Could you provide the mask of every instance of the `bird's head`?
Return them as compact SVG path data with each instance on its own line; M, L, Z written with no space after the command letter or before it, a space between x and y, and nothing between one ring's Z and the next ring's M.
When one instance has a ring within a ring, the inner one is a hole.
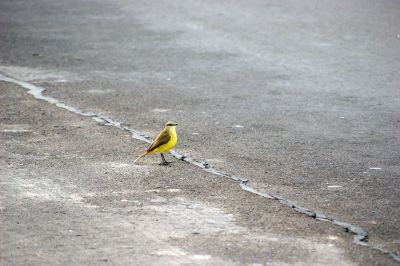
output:
M165 127L174 127L178 125L178 124L174 122L168 121L165 125Z

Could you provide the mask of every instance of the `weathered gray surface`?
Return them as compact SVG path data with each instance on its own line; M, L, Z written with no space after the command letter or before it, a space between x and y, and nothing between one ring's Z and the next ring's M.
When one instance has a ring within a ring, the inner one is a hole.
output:
M192 157L206 160L219 169L250 179L251 185L366 229L372 243L394 251L399 250L400 184L399 149L400 105L399 76L400 65L399 4L395 1L354 3L350 1L334 2L210 2L185 1L149 3L145 1L0 1L0 71L16 78L42 85L48 89L46 93L84 110L105 114L153 137L167 120L178 121L180 138L177 150ZM212 176L179 161L168 168L158 167L159 158L150 157L140 166L131 166L132 157L144 150L145 146L117 129L98 125L89 119L77 116L34 99L18 87L1 82L0 160L1 166L1 237L0 255L2 262L12 264L78 264L102 262L106 264L181 263L201 264L282 263L328 264L332 263L389 264L396 263L385 255L351 244L352 237L336 227L320 223L270 201L246 193L227 180Z

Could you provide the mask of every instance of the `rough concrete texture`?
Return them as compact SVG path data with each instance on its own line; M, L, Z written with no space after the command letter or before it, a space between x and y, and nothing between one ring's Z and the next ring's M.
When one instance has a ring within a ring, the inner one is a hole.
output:
M178 152L203 160L228 173L248 178L251 185L259 190L279 195L304 206L361 227L368 231L371 244L399 253L400 181L399 129L400 125L399 77L400 61L399 3L395 1L334 1L251 1L246 3L237 1L118 1L7 1L0 2L0 71L17 79L29 81L47 88L45 93L83 110L109 116L153 137L167 120L178 121ZM395 261L385 254L352 244L352 236L331 225L316 221L279 204L241 190L234 182L208 174L183 162L176 161L169 167L158 166L159 158L151 156L135 167L131 160L147 147L119 129L97 124L89 118L81 117L33 98L22 87L2 82L0 100L1 218L0 257L2 264L18 265L93 264L173 264L228 265L232 264L367 265L396 265Z

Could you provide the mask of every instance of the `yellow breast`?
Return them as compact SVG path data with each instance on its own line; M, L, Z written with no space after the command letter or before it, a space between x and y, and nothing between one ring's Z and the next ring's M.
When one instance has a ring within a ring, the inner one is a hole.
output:
M160 146L153 151L156 152L163 153L168 151L175 147L177 142L177 136L176 132L175 127L171 127L170 129L169 127L169 133L171 137L169 141L166 143Z

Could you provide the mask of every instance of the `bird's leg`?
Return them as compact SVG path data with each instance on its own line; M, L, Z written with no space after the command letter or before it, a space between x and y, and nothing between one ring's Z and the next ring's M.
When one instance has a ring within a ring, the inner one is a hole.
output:
M160 164L164 165L168 165L170 163L166 161L164 156L163 153L160 153L161 159L162 159L162 163Z

